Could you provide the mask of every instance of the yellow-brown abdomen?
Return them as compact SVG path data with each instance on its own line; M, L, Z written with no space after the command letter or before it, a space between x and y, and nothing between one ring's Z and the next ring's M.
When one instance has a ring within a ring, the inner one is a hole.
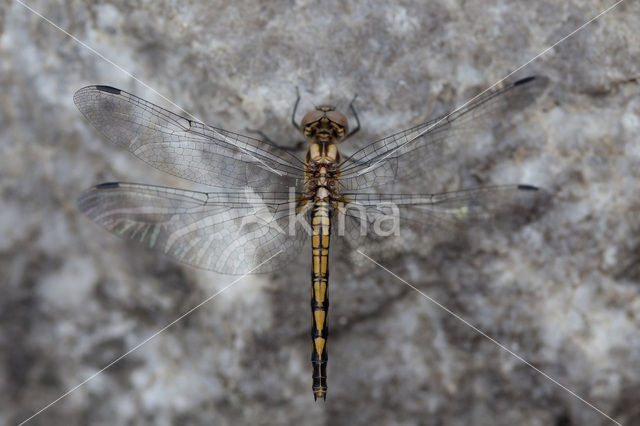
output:
M312 322L312 328L311 332L312 340L313 391L315 400L319 397L325 399L327 391L327 378L326 369L328 357L327 352L328 322L327 317L329 303L328 298L328 280L329 272L328 265L331 216L331 205L327 202L319 201L315 203L311 216L313 232L312 239L312 296L311 300Z

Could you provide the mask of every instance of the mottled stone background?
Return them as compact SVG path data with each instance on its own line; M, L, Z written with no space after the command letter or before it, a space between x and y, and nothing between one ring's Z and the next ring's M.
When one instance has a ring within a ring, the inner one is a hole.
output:
M510 233L486 232L430 248L428 235L405 242L386 266L623 424L640 424L640 266L640 94L640 2L629 0L513 76L548 75L550 88L524 115L496 129L494 142L481 152L473 172L483 184L526 183L542 186L554 195L553 205L540 219ZM246 278L40 414L30 423L48 425L121 424L213 424L594 425L611 423L606 418L359 255L333 261L328 400L314 404L310 377L309 268L296 268L273 275ZM614 2L597 0L552 1L462 0L367 2L315 1L230 2L226 1L96 2L27 1L52 21L206 122L232 130L260 128L280 141L298 139L288 121L296 84L302 89L304 107L327 101L344 105L357 92L363 129L353 144L361 144L454 107L525 62ZM193 185L155 171L122 150L108 144L85 121L72 103L73 91L93 82L116 86L176 110L151 91L12 0L2 0L0 13L0 423L16 425L235 279L187 268L104 232L78 212L74 201L82 191L97 182L119 180L189 187ZM461 159L474 141L461 145ZM421 191L438 191L425 182ZM448 168L464 168L454 159Z

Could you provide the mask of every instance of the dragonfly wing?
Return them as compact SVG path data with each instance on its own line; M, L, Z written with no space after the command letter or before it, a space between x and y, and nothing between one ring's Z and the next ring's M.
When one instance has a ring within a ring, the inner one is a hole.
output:
M351 202L344 207L343 215L346 221L345 233L355 240L358 236L375 237L397 235L405 229L412 231L418 228L430 234L443 234L450 237L471 226L517 227L531 220L546 210L551 199L547 191L528 185L504 185L469 189L437 194L368 194L364 193L344 194ZM399 226L397 233L392 231L391 226Z
M459 142L473 138L489 121L479 119L492 114L501 119L509 113L520 110L532 103L548 84L548 79L541 77L531 77L517 81L504 84L485 93L463 107L451 113L384 138L372 143L358 151L343 161L341 168L341 184L345 191L358 190L385 184L397 179L437 182L442 178L440 165L448 164L447 159L453 155L460 156Z
M307 221L304 212L295 213L295 201L291 202L289 194L270 192L197 192L172 188L126 183L109 183L96 186L85 192L78 200L79 208L92 220L118 236L136 241L186 264L226 274L241 274L273 271L287 264L290 257L299 252L300 248L308 246L308 235L301 229ZM259 267L262 262L269 260Z
M76 91L74 101L80 111L94 127L113 143L124 147L140 159L158 169L188 180L216 187L239 189L246 186L269 188L294 186L296 180L304 177L303 163L293 155L266 142L206 125L173 113L127 92L107 86L89 86Z

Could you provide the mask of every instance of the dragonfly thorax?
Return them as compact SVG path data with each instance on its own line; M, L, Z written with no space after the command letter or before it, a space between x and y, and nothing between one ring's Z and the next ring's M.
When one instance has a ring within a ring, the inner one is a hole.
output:
M337 144L332 142L327 142L316 140L311 140L305 160L308 165L337 165L340 161L340 155L338 151Z
M339 169L334 165L321 165L312 163L307 165L307 176L305 182L305 194L307 199L317 201L335 201L341 199L339 178Z
M309 147L305 159L306 168L305 193L307 199L316 201L331 201L339 199L340 195L339 172L339 166L341 159L337 145L344 137L347 131L347 120L344 115L336 111L334 107L328 106L321 106L305 114L301 122L302 130L309 143Z

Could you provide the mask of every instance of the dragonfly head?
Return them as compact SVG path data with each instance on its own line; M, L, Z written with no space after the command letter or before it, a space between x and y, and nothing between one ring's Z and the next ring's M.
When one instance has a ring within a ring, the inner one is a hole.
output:
M336 111L335 107L329 106L319 106L314 109L306 113L302 119L301 123L303 134L308 138L317 138L321 141L333 141L340 142L348 132L348 125L347 118L341 113Z

